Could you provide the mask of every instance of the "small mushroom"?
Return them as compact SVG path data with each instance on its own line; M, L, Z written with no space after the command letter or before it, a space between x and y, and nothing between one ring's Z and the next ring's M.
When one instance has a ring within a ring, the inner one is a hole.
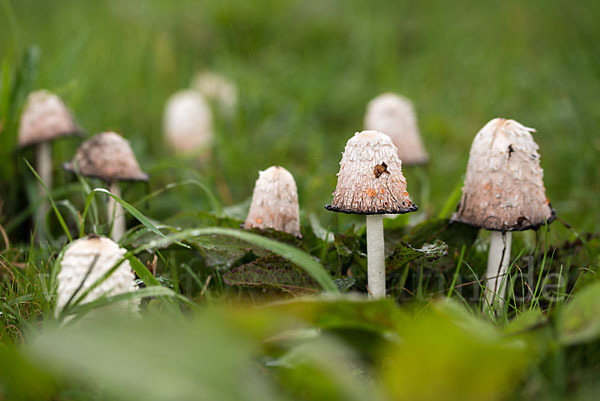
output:
M168 100L165 107L163 122L165 137L170 146L178 153L191 153L205 148L209 145L213 138L213 124L211 110L203 95L194 90L183 90L175 93Z
M331 204L325 206L326 210L345 213L366 215L368 270L368 285L370 294L374 298L385 298L385 258L384 249L383 214L402 214L416 211L417 207L410 199L407 189L407 184L401 168L402 163L398 156L398 151L389 136L377 131L363 131L354 135L347 143L340 164L337 183Z
M412 103L407 99L393 93L384 93L374 98L368 104L364 124L366 130L376 130L382 132L391 137L394 144L398 149L398 155L404 166L426 164L428 161L428 155L424 147L418 128L416 115Z
M79 147L73 160L63 165L65 169L72 172L77 172L85 176L99 178L108 184L110 192L118 197L122 197L118 181L148 181L148 175L141 170L136 158L127 140L113 132L105 132L96 135L84 143ZM108 205L108 214L109 222L114 215L113 227L111 236L113 240L119 241L125 231L125 217L121 205L109 196Z
M259 176L255 185L250 209L244 224L245 229L257 228L261 229L270 228L291 234L297 237L301 237L299 217L299 209L297 189L295 181L291 173L281 166L273 166L263 171L259 171Z
M71 243L66 250L60 265L60 270L57 276L58 283L56 305L56 314L63 310L68 303L74 301L115 266L126 255L126 250L108 238L94 235L90 235L79 239ZM81 302L88 303L104 296L113 296L137 290L135 277L130 264L128 260L124 260L112 273L112 274L90 292ZM139 301L129 301L118 305L132 312L137 312Z
M58 96L46 90L38 90L29 94L20 121L18 135L18 145L22 148L32 145L36 147L36 170L48 189L52 189L52 151L51 142L62 137L80 134L81 130L74 120L69 110ZM38 210L37 220L39 225L38 234L38 239L42 241L44 230L41 224L49 206L45 203ZM40 184L39 188L40 198L44 198L43 189Z
M486 296L487 305L491 306L498 296L497 306L502 306L504 299L506 276L510 260L512 231L535 229L554 220L555 212L546 196L538 146L530 133L536 130L524 126L513 120L497 118L487 123L476 135L471 148L461 201L451 220L464 223L491 231L490 246L487 265Z
M233 82L223 75L214 71L203 71L196 74L192 80L191 87L198 91L207 99L211 102L214 102L222 113L229 116L234 112L238 99L238 91L236 86Z

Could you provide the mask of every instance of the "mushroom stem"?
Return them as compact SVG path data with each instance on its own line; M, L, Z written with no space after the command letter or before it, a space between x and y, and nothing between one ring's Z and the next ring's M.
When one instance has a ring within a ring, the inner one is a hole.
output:
M37 172L48 190L51 190L52 186L52 153L51 142L40 142L36 148L36 166ZM48 210L48 202L45 200L48 195L41 184L38 184L38 188L39 198L44 200L40 205L37 211L36 221L37 225L36 238L38 242L42 243L45 239L45 227L44 223L46 214Z
M501 307L504 305L505 290L508 279L507 275L510 259L512 236L512 232L491 231L490 244L488 258L485 289L486 307L493 308L494 306Z
M368 268L368 287L370 295L373 299L377 299L384 298L386 293L385 270L384 240L383 223L383 215L377 214L375 215L366 215L366 222L367 246Z
M111 239L118 242L124 234L126 229L125 215L124 215L122 207L120 203L116 201L113 197L109 197L108 202L108 221L113 221L111 235ZM118 181L116 181L109 184L109 191L114 195L121 198L121 193Z

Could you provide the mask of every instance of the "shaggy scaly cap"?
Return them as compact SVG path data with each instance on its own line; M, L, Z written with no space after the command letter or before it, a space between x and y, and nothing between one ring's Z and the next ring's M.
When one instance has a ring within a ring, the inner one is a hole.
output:
M100 178L106 182L127 181L144 181L148 180L148 176L141 169L129 144L129 142L114 132L104 132L93 137L89 140L80 145L72 162L64 164L64 168L70 171L77 171L81 174L87 176Z
M29 94L20 122L18 137L19 146L22 147L42 142L51 141L59 137L78 134L80 130L69 111L62 101L57 95L45 90L39 90Z
M428 156L423 144L419 131L415 112L412 103L407 99L392 93L386 93L378 96L369 102L366 113L364 125L366 130L376 130L384 133L390 137L395 145L398 149L398 155L404 166L428 163Z
M196 91L192 90L185 90L177 92L169 98L165 107L164 118L163 122L165 135L169 144L176 152L183 153L193 152L209 145L213 137L213 126L212 116L210 108L202 95Z
M226 114L231 114L235 109L238 99L238 93L236 85L222 74L212 71L205 71L196 74L192 81L192 87L197 90L210 101L216 103L222 112Z
M554 211L546 197L538 147L531 134L535 129L525 127L516 121L497 118L487 123L476 136L471 147L466 176L462 191L462 197L458 209L451 219L490 230L509 231L536 228L554 219Z
M398 157L397 149L389 136L377 131L363 131L354 135L347 143L340 164L337 184L331 204L325 206L328 210L345 213L366 214L398 214L412 212L417 210L417 206L413 204L407 191L407 184L401 169L402 162Z
M271 228L297 236L301 236L300 230L298 197L296 184L291 173L284 168L279 166L273 166L263 171L259 171L259 177L256 182L249 212L244 224L244 228L248 229L253 228Z
M60 271L57 277L58 281L56 309L57 313L61 311L80 285L82 287L75 296L74 300L106 273L115 266L120 259L125 255L126 250L108 238L95 236L90 236L76 240L70 244L63 257ZM137 289L134 282L135 277L128 260L124 260L110 276L94 289L84 298L83 303L90 302L105 295L112 296L133 291ZM139 300L119 304L119 306L132 311L137 311Z

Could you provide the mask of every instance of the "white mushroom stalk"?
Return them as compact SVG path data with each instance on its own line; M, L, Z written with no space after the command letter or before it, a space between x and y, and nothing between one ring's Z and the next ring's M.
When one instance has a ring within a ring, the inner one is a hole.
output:
M407 166L424 164L428 162L428 155L425 149L418 127L416 114L413 105L407 98L391 93L384 93L374 98L368 103L364 123L365 130L374 130L382 132L389 136L398 150L398 155L402 162L403 166Z
M504 302L505 291L508 280L508 270L510 262L512 235L510 231L506 232L492 231L490 234L490 245L488 255L486 278L485 289L486 305L495 305L502 306Z
M555 218L555 214L546 196L538 147L531 134L535 129L525 127L516 121L497 118L487 123L476 136L471 147L466 177L463 187L461 201L452 220L461 222L492 231L488 259L485 290L486 306L501 307L505 301L505 288L510 279L507 275L510 259L512 237L511 232L537 228L551 222Z
M413 204L406 189L407 185L401 169L402 163L398 156L398 151L389 136L377 131L363 131L354 135L347 143L340 164L337 184L331 204L325 206L328 210L337 212L366 215L368 266L368 290L372 298L382 298L386 295L384 237L382 214L397 214L413 212L417 210L417 206Z
M126 250L108 238L92 235L79 239L70 244L64 254L61 263L60 271L57 276L58 285L55 312L57 316L67 305L71 305L100 279L118 264L126 253ZM105 296L113 296L138 290L135 284L135 277L129 261L124 260L105 280L94 288L82 299L81 303L87 303ZM132 300L115 304L118 310L129 312L137 312L140 300Z
M118 241L122 238L125 233L126 229L126 224L125 215L122 207L120 203L116 201L113 197L109 196L108 201L107 208L107 212L109 221L112 221L112 225L111 238L116 241ZM120 198L122 197L120 189L118 182L113 182L109 184L109 191L114 195Z
M214 136L213 129L213 117L209 106L202 94L194 90L183 90L175 93L168 100L165 106L163 121L163 127L166 140L171 148L177 153L186 154L204 150L209 146L212 141Z
M60 137L78 134L80 130L67 107L57 95L44 90L39 90L29 94L19 125L18 141L21 148L32 145L36 145L36 170L47 189L52 190L53 184L52 142ZM45 230L43 223L44 218L48 210L48 202L43 202L37 211L37 238L39 242L43 241ZM38 185L39 198L44 199L46 195L42 186Z
M301 237L299 215L299 207L297 189L295 181L291 173L281 166L272 166L265 170L260 172L254 188L251 206L244 224L244 229L257 228L270 228L291 234L297 237Z
M148 175L142 171L129 144L129 142L114 132L104 132L93 137L79 147L73 160L65 164L64 168L69 171L75 171L85 176L99 178L108 184L110 192L121 199L121 194L119 186L119 181L148 181ZM125 231L125 217L121 205L109 196L107 208L108 221L111 222L114 216L113 228L111 238L116 241L120 240Z

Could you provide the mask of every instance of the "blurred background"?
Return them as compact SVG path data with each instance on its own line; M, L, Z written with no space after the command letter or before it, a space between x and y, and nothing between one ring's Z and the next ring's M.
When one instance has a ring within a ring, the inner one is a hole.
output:
M130 140L143 169L152 174L150 188L162 187L184 173L167 165L174 160L162 136L162 117L165 101L173 92L189 86L194 74L205 69L219 72L238 85L239 104L230 119L217 114L213 153L189 162L216 191L225 205L237 204L250 197L258 171L279 163L294 174L299 188L301 208L316 212L321 220L330 224L336 217L322 209L335 186L338 163L345 143L354 132L361 130L366 103L381 92L395 91L413 100L418 114L419 126L432 163L424 170L406 168L409 192L421 209L435 215L462 180L472 138L487 121L498 116L515 119L525 125L536 128L548 196L560 217L581 230L593 230L599 221L600 189L597 177L600 137L597 132L600 119L600 52L598 48L600 3L593 1L569 2L558 1L426 2L399 1L309 0L210 1L114 0L93 1L61 0L5 0L0 3L0 53L4 62L4 80L21 62L29 44L39 47L39 63L30 86L55 91L64 99L88 135L114 129ZM20 198L12 184L17 176L29 181L32 176L22 161L23 154L14 151L16 132L5 129L1 135L2 163L0 186L5 199L4 214L15 210ZM196 189L181 189L177 198L154 203L155 210L146 211L154 218L165 217L182 208L204 209L208 204ZM55 162L70 160L79 141L63 139L55 150ZM138 185L125 190L124 199L134 198L148 189ZM68 174L57 171L59 184L73 179ZM356 221L344 215L342 225Z

